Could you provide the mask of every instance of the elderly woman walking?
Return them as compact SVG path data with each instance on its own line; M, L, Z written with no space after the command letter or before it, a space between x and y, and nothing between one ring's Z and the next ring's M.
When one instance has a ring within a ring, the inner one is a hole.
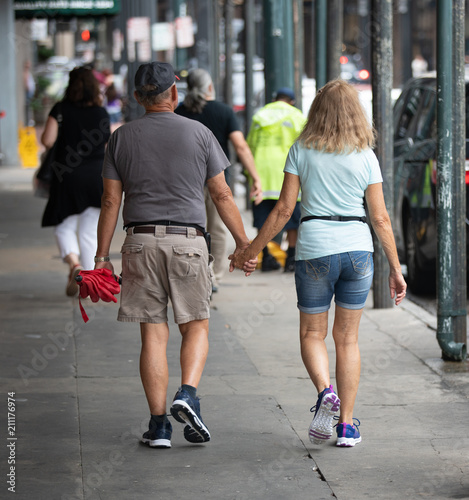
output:
M366 223L365 199L371 224L382 245L390 267L389 281L390 293L397 306L406 295L406 284L401 271L389 216L386 209L382 188L382 176L377 158L371 149L374 141L374 132L368 121L355 88L341 80L333 80L320 89L310 109L307 122L296 143L291 147L284 170L285 176L279 200L258 235L245 251L232 259L230 270L245 266L285 224L290 217L301 189L301 219L296 250L295 278L300 318L300 340L302 360L318 393L317 401L311 410L314 416L309 428L309 439L315 444L322 444L332 437L332 420L338 413L337 446L353 446L362 440L353 412L360 378L360 355L358 343L359 324L372 281L373 273L373 242L369 227ZM328 314L333 296L335 301L335 313L332 332L336 354L336 376L337 394L330 383L329 362L325 341L328 330Z

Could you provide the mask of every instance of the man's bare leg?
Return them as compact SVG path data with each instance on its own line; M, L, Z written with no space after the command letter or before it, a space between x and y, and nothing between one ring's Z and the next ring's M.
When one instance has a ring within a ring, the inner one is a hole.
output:
M167 323L156 324L148 323L140 323L142 343L140 361L140 373L142 382L150 411L151 415L161 415L166 413L166 404L168 380L168 369L166 352L169 335L169 329Z
M209 325L209 319L204 320L195 320L184 324L178 325L182 336L182 340L180 353L181 375L181 384L189 385L196 388L198 387L205 365L208 353L209 343L208 339Z
M184 435L187 441L194 443L203 443L210 440L210 433L201 418L199 401L196 395L196 389L200 381L208 354L208 326L209 324L208 319L188 322L179 326L182 338L180 358L181 368L181 390L177 392L171 408L171 415L179 422L185 424L184 431Z

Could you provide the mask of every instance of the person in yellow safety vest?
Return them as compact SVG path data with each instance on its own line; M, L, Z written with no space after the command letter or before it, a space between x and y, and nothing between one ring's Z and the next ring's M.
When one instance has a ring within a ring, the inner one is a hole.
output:
M257 205L253 205L253 224L259 231L275 205L279 197L284 177L283 171L289 150L301 132L306 121L302 112L294 106L295 100L295 95L292 89L284 87L277 90L275 100L261 108L253 117L247 140L253 154L257 171L260 177L263 191L263 201ZM299 199L291 218L283 229L287 232L288 249L284 268L285 272L295 272L295 251L298 229L300 221L300 207ZM262 265L262 271L278 270L281 266L269 252L267 246L263 250Z

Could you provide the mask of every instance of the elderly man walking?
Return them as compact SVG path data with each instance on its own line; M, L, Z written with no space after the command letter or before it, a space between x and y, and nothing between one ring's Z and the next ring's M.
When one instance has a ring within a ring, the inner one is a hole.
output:
M140 323L141 338L140 375L151 414L148 431L143 434L142 441L153 447L170 448L172 428L166 412L168 373L166 352L169 335L167 309L169 298L182 338L180 355L181 384L173 400L170 411L175 420L184 424L184 436L191 444L210 441L210 433L201 416L199 400L196 393L207 357L210 308L211 275L205 229L204 184L208 186L211 197L223 221L235 240L237 254L249 244L237 206L225 181L224 170L230 164L214 136L203 124L174 114L178 99L173 68L167 63L152 62L140 66L135 76L135 98L145 109L145 115L117 129L109 141L103 168L104 191L98 229L98 247L95 259L96 268L107 268L113 271L109 253L124 192L123 220L127 235L122 248L122 282L121 299L118 321ZM256 268L254 260L244 266L247 275Z

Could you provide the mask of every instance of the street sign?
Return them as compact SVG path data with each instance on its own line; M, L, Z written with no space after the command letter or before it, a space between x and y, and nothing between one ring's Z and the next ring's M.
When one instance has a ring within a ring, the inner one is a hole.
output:
M129 62L133 62L137 59L140 62L147 62L151 61L150 30L150 17L134 17L127 20L127 54Z
M176 46L179 48L184 48L191 47L195 44L194 37L194 28L193 24L192 17L188 16L180 17L175 19L176 41Z
M66 0L24 0L12 2L16 18L36 18L64 16L66 17L85 16L114 15L119 13L121 9L121 0L88 0L84 1Z
M161 51L170 50L174 49L175 45L175 37L174 28L171 23L165 23L156 23L152 25L152 50L157 51Z

